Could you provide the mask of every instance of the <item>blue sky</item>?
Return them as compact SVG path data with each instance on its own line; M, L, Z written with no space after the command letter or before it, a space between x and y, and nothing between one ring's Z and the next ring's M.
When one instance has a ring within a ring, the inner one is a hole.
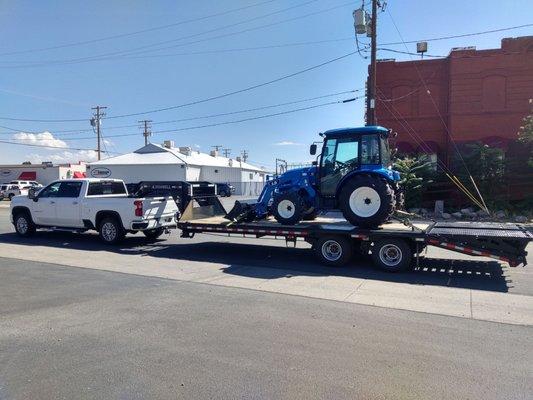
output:
M71 150L66 147L96 148L92 132L61 132L57 131L88 129L92 105L106 105L108 117L173 106L219 95L275 79L343 55L355 50L352 10L362 5L360 1L325 0L157 1L95 0L91 2L71 1L0 1L0 113L0 117L28 119L87 119L79 122L44 123L0 119L0 139L63 147L57 150L0 143L0 164L45 160L90 159L94 152ZM344 94L291 105L213 118L162 124L158 122L231 112L305 99L362 88L366 77L367 62L356 54L325 66L276 83L221 99L158 113L103 120L103 132L108 139L107 150L123 153L134 150L144 144L141 132L137 127L113 128L124 125L135 125L140 118L154 120L153 131L176 129L256 117L354 97L362 93ZM151 139L155 144L167 139L208 152L213 144L231 148L233 157L244 149L249 150L250 162L271 167L276 157L295 162L309 160L307 144L318 139L317 133L332 128L363 125L364 100L338 104L240 123L154 134ZM385 43L401 40L390 20L392 15L406 41L488 30L533 22L533 1L409 1L389 0L386 12L379 15L378 42ZM499 47L501 38L532 34L532 27L460 39L429 42L429 54L446 55L452 47L477 45L477 49ZM40 51L26 51L109 37L170 24L174 26L97 42ZM243 10L180 25L175 23L249 6ZM405 60L410 56L380 52L378 57ZM169 46L159 51L124 53L143 46L143 50ZM78 60L114 53L114 57L95 61ZM297 42L327 42L293 46ZM30 132L48 132L37 137ZM19 130L30 134L14 136ZM122 134L137 134L133 136L111 137ZM405 51L402 45L393 47Z

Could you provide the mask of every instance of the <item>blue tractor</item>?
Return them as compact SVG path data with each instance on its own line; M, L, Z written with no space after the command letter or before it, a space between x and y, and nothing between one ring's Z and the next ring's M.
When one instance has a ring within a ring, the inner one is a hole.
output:
M379 126L367 126L358 128L346 128L330 130L320 134L324 138L321 152L311 167L290 170L272 180L268 181L256 204L246 209L241 206L228 214L229 218L235 218L236 214L245 215L245 220L260 219L272 214L280 224L293 225L303 220L313 220L320 211L340 209L347 221L354 225L367 228L377 227L391 217L395 209L403 205L403 195L399 189L400 174L392 169L388 141L390 130ZM311 155L316 155L318 145L312 144L310 148Z

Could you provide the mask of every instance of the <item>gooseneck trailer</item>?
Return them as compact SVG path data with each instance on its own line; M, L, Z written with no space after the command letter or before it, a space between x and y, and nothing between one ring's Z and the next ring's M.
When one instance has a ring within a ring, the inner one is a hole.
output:
M324 264L332 266L341 266L349 262L355 252L370 255L375 266L386 271L395 272L409 269L427 246L434 246L469 255L488 257L508 263L512 267L526 264L526 245L533 240L533 235L524 225L511 223L471 222L436 222L426 223L392 222L386 223L374 229L356 227L341 218L318 217L314 220L293 225L281 225L271 217L259 221L235 223L225 218L225 211L216 197L211 200L209 205L201 205L192 199L187 206L177 224L183 238L192 238L195 234L208 233L215 233L246 238L272 237L285 239L288 244L295 244L299 239L310 243L317 256Z

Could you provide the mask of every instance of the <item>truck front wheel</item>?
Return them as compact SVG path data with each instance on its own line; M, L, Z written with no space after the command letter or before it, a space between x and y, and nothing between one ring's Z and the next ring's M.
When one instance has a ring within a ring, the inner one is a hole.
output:
M36 231L36 227L28 213L29 212L18 212L14 217L14 223L15 229L18 235L22 237L27 237L32 235Z
M351 224L365 228L373 228L379 226L391 216L395 208L395 194L390 184L383 179L377 177L364 175L360 175L353 178L345 184L340 193L339 200L339 206L344 216Z
M105 217L101 222L99 228L99 235L102 241L107 244L114 244L120 242L125 236L125 232L120 222L116 218L110 217Z

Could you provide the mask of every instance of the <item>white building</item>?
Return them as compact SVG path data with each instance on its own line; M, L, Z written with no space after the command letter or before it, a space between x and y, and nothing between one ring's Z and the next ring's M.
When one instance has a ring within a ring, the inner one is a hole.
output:
M40 164L30 164L0 165L0 183L7 183L14 180L21 180L36 181L44 185L46 185L56 180L73 178L78 177L80 178L85 176L86 170L86 164L81 162L77 164L61 164L55 165L49 162L45 162Z
M220 156L215 152L208 154L193 150L189 147L174 147L172 141L166 141L164 146L149 144L131 153L126 154L91 163L87 168L87 176L92 177L109 177L122 179L127 183L136 183L142 181L207 181L217 183L230 183L236 187L235 194L257 196L261 191L265 182L266 170L241 161L240 158L233 159Z

